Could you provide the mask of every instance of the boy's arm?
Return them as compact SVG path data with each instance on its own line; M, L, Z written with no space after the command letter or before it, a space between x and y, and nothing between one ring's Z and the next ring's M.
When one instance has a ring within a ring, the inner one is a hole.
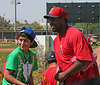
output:
M11 75L13 71L14 70L5 69L4 78L8 81L14 84L19 85L27 85L23 83L18 80Z
M34 85L33 79L32 72L31 72L29 80L29 84L32 85Z

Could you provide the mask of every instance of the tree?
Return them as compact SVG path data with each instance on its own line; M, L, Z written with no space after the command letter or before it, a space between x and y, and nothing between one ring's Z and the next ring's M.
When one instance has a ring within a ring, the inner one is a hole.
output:
M24 20L25 24L27 24L28 26L28 24L27 20Z
M32 29L43 29L43 27L39 25L39 23L35 21L34 21L31 26Z
M92 33L99 28L99 23L89 23L88 26L88 31L89 29L91 34Z
M0 28L5 28L13 26L10 24L10 20L7 21L4 17L0 16Z
M43 26L39 25L39 23L35 21L31 24L28 23L27 20L24 20L25 24L23 23L18 22L20 21L16 21L16 26L21 28L22 27L29 27L33 29L33 30L36 29L43 29ZM10 24L10 20L7 21L4 17L0 16L0 28L4 28L2 29L10 27L8 28L13 27L14 27L14 24Z
M78 28L82 28L85 32L86 28L86 24L89 32L90 31L91 34L96 30L99 28L99 23L77 23L74 25Z
M74 25L78 28L80 28L85 29L86 27L86 23L77 23Z

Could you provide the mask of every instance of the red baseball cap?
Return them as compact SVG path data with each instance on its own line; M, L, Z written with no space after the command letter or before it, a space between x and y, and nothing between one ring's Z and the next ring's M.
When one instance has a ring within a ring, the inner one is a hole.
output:
M49 14L44 16L44 18L49 19L47 18L56 17L65 17L63 18L67 19L67 14L63 8L59 7L54 7L50 10Z

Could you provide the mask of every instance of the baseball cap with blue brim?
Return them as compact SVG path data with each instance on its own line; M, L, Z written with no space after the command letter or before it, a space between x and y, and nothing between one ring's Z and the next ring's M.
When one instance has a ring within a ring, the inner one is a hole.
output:
M31 28L28 28L28 27L24 27L22 29L20 29L20 31L19 31L19 35L20 33L26 33L29 34L33 38L34 41L34 43L30 46L30 48L34 48L38 46L35 40L34 40L36 36L35 32ZM23 29L24 28L24 29Z
M47 51L49 52L45 53L45 62L47 59L47 61L56 59L55 56L55 54L53 50L51 51Z

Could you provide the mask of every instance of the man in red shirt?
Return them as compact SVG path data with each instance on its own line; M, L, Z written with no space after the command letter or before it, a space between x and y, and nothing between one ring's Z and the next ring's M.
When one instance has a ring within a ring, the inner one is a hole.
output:
M44 16L44 18L49 19L50 24L52 28L53 33L54 32L58 32L58 34L56 38L55 38L53 43L54 45L55 56L60 69L60 71L55 75L55 79L61 82L64 81L64 85L74 85L72 84L76 85L80 82L84 80L87 80L92 78L95 77L99 76L98 65L97 67L96 59L94 62L93 61L94 58L92 58L91 51L89 47L88 43L85 37L82 32L81 33L78 29L74 28L76 27L68 26L67 19L67 15L64 9L59 7L54 7L50 10L49 14ZM90 65L91 61L92 62L94 63L93 64Z
M55 57L54 51L50 51L46 53L45 56L45 61L48 66L48 68L43 72L41 76L42 80L40 84L37 85L57 85L57 82L54 78L57 72L57 63Z

